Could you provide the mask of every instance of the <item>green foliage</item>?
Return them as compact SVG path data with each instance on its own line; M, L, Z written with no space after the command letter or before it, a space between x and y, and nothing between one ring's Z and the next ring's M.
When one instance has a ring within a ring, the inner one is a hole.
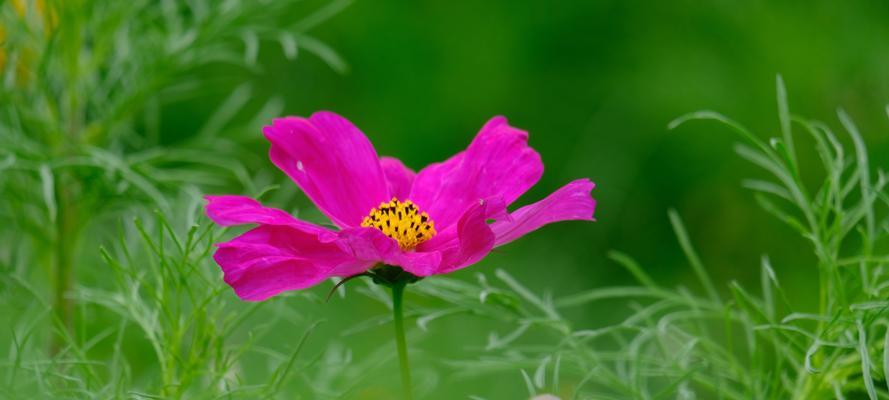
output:
M275 364L255 382L248 382L243 375L241 358L268 329L268 325L251 326L249 330L244 328L245 323L264 303L239 303L226 300L229 291L211 264L212 243L219 240L212 225L172 225L163 214L158 213L145 225L140 218L121 227L121 236L111 250L101 249L110 277L108 287L75 287L73 297L80 305L82 315L107 318L117 323L91 335L68 334L60 325L57 331L65 337L64 346L50 358L45 358L41 334L35 331L51 314L51 308L38 293L28 292L27 283L14 279L9 283L14 293L23 289L35 300L29 310L11 325L14 348L4 369L9 370L2 394L11 398L22 398L38 392L54 398L227 398L272 398L292 374L292 364L301 351L305 339L317 323L311 323L290 354L277 353L283 349L268 350ZM201 211L177 202L185 215L196 215ZM107 359L93 359L91 353L104 354L102 347L109 348Z
M237 139L223 134L226 129L243 129L244 114L258 108L247 123L252 131L283 106L277 97L258 105L249 105L250 82L217 82L204 78L208 68L260 69L257 59L260 44L276 44L289 59L294 59L300 47L342 68L334 53L306 32L348 4L339 0L313 11L293 1L250 1L164 0L106 1L14 0L0 3L0 27L3 44L0 54L0 223L0 239L18 244L0 252L0 266L23 275L35 275L31 265L43 265L41 282L49 282L55 317L62 326L72 327L76 310L70 294L79 271L99 263L94 250L111 235L95 227L113 220L115 214L132 212L147 204L169 213L172 209L166 194L203 187L238 185L251 192L258 192L245 165L232 159L248 159ZM233 91L211 114L194 116L205 122L198 132L178 134L171 149L163 135L162 111L209 89ZM298 12L304 16L297 20L281 20ZM41 283L34 290L48 290Z
M853 151L849 152L826 124L789 114L783 83L779 75L777 83L779 119L781 123L782 139L772 138L767 145L738 124L714 113L696 113L671 123L672 128L691 118L718 119L740 132L752 147L743 144L736 147L738 154L771 175L772 181L752 180L744 184L756 192L756 199L765 210L787 224L810 242L818 264L811 267L819 276L819 308L816 314L795 311L781 289L766 257L762 263L762 297L755 298L737 284L730 285L734 301L730 312L745 321L745 335L753 339L748 345L751 359L765 348L770 357L761 362L775 364L771 370L767 365L742 365L749 378L737 381L743 386L755 388L754 397L795 398L817 398L867 395L869 399L886 398L886 370L871 361L878 358L889 359L884 349L885 320L885 289L887 285L885 243L887 220L877 221L886 214L885 172L877 169L877 177L872 180L867 151L859 132L846 113L841 110L837 114L853 145ZM805 187L794 148L792 128L798 128L813 139L822 167L820 185L814 188ZM675 218L673 227L682 227ZM882 382L877 389L874 378Z
M673 210L668 215L680 245L704 291L704 295L661 287L625 254L613 253L612 258L637 278L641 287L607 287L557 299L537 298L501 271L498 275L535 313L515 320L519 327L529 326L531 320L558 336L560 347L510 346L508 356L497 360L501 368L529 368L538 363L536 376L544 377L539 368L558 369L564 376L559 380L573 384L561 394L575 398L712 398L745 399L889 398L887 368L889 359L886 291L889 281L885 268L889 258L885 252L889 221L885 219L889 199L885 192L886 176L881 169L873 180L865 144L846 112L837 113L853 144L851 153L825 124L789 114L783 83L779 76L777 84L779 117L783 136L765 142L739 124L715 112L701 111L680 118L670 124L671 129L691 120L716 120L733 129L747 142L736 147L738 154L767 172L771 179L745 181L765 210L794 229L810 242L818 263L809 267L820 276L819 309L816 313L797 311L792 305L801 301L787 297L767 256L762 258L759 296L735 282L729 284L729 298L722 298L693 248L680 217ZM638 302L637 311L618 324L574 331L558 310L615 298ZM793 143L793 127L812 137L822 164L821 184L813 190L804 185ZM493 364L489 360L463 363L465 369L479 371ZM529 380L529 388L544 388L543 381ZM548 365L553 359L562 361L558 367ZM526 332L521 328L510 340Z
M299 21L280 21L281 16L296 6L292 1L227 1L217 4L206 1L44 1L36 2L5 2L0 9L0 23L4 28L4 58L0 96L0 152L4 174L0 189L5 193L2 216L11 219L37 237L53 240L47 229L70 214L87 210L92 213L142 199L169 211L162 191L186 183L218 184L234 178L249 188L253 187L243 166L230 160L239 146L218 134L243 110L251 91L248 83L238 85L196 134L183 135L175 148L165 148L160 138L161 108L194 95L219 82L207 81L202 73L208 66L226 64L244 68L259 68L256 61L259 43L279 42L286 56L295 58L300 45L327 58L330 51L305 32L343 7L344 2L335 2ZM280 100L273 98L259 109L255 122L280 112Z
M865 146L851 119L842 110L837 113L853 144L851 153L825 124L789 114L783 83L778 77L777 88L782 137L765 142L739 124L715 112L705 111L684 115L670 124L671 130L690 120L715 120L733 129L747 143L736 146L739 155L766 171L771 179L745 181L765 210L790 226L810 242L818 263L809 267L820 276L819 309L816 313L797 311L792 305L802 301L787 297L767 256L763 257L760 267L762 282L758 295L732 281L727 298L722 298L693 247L678 213L670 211L669 218L680 245L705 293L699 296L685 289L673 290L658 285L635 261L622 253L611 253L612 259L626 268L642 285L637 287L606 287L556 299L536 296L500 270L497 275L531 312L513 320L519 328L507 337L511 344L532 326L543 327L557 338L558 347L535 344L512 344L501 358L462 362L460 368L478 373L491 369L521 369L531 392L547 389L569 398L672 398L779 399L868 398L873 400L888 398L889 338L886 292L889 282L885 239L889 231L889 220L885 219L889 198L885 193L886 177L881 169L873 180ZM587 329L571 329L572 324L559 314L562 310L611 299L636 302L636 311L617 324ZM812 137L822 165L821 184L813 190L805 186L794 148L792 127ZM547 370L557 375L546 385ZM533 379L524 371L536 368Z
M307 32L348 4L339 0L314 11L292 1L185 0L85 1L0 1L3 46L0 79L0 238L0 369L0 398L299 398L314 399L389 398L396 394L394 343L376 336L377 329L389 333L391 303L384 289L365 280L349 282L328 304L323 302L324 287L256 305L235 301L208 254L224 234L201 217L199 194L209 187L236 187L247 193L259 193L265 183L254 175L247 140L235 132L251 132L283 109L280 98L252 101L252 83L208 81L206 71L217 67L260 72L260 47L269 45L290 61L306 50L340 73L348 68L335 52ZM886 208L889 204L884 171L872 168L864 141L848 114L838 112L846 135L836 135L826 124L791 114L780 77L777 91L780 137L764 140L740 124L712 111L693 113L672 122L671 129L692 120L717 120L740 135L737 153L764 171L764 177L743 182L763 208L810 243L816 264L773 266L768 256L761 259L759 288L715 281L677 211L667 216L700 289L668 288L628 255L613 251L609 257L636 278L638 286L605 286L572 294L540 294L504 270L461 277L433 277L407 287L406 304L417 390L421 398L495 398L554 393L564 399L695 398L751 399L888 398L889 342ZM224 93L191 133L165 133L164 111L205 92ZM798 307L810 299L791 295L776 277L791 268L808 268L819 280L816 311ZM616 303L629 304L632 311L613 324L590 313ZM439 329L460 336L445 358L433 354ZM332 313L336 302L369 309L370 318ZM495 389L452 383L499 378ZM821 171L805 163L808 143L812 142ZM445 91L466 102L462 89ZM501 80L477 79L496 88ZM487 338L468 334L490 329ZM339 321L349 327L324 330ZM541 83L552 96L564 95Z
M434 398L442 379L464 380L502 373L514 378L514 386L529 394L555 393L566 399L611 398L711 398L744 399L887 398L887 288L885 238L887 233L885 175L880 169L873 180L865 146L847 114L838 113L854 147L851 153L825 124L789 114L780 79L778 84L780 118L785 134L766 142L730 119L710 111L694 113L671 122L671 129L691 120L712 119L731 127L747 142L736 147L737 153L765 171L770 178L745 181L763 208L810 241L817 264L810 267L821 276L818 312L798 311L778 280L768 256L760 264L761 286L754 291L734 282L725 290L711 279L678 214L670 210L669 220L703 292L663 287L629 256L614 251L609 256L638 279L639 286L609 286L564 296L538 295L502 269L491 277L477 273L474 282L444 276L425 279L408 287L407 318L416 322L409 343L417 349L431 344L420 339L457 316L496 323L485 343L475 342L477 357L431 360L421 354L414 361L419 371L418 394ZM334 336L306 355L304 345L320 321L307 315L281 320L287 307L276 301L259 304L234 302L209 256L219 231L200 218L199 204L187 190L173 205L175 224L162 212L122 225L116 243L101 253L110 274L105 286L77 286L70 292L84 316L110 313L118 323L98 332L68 333L61 322L52 318L52 307L19 273L7 274L3 282L8 303L21 302L23 309L11 323L11 350L4 366L6 381L3 394L10 397L39 392L52 397L215 398L353 398L375 392L396 393L392 386L380 380L380 366L395 370L394 349L389 342L354 360ZM569 315L575 309L590 309L592 303L615 300L631 304L634 311L618 323L579 328ZM811 136L822 166L818 188L806 187L790 139L793 127ZM355 280L341 288L391 308L391 300L381 286ZM391 315L387 314L354 323L339 335L350 338L391 323ZM51 322L64 341L58 352L44 356L39 328ZM283 345L268 346L263 338L284 325L304 332ZM274 308L261 314L272 319L259 324L249 322L261 308ZM296 295L304 302L320 303L313 291ZM256 370L255 355L266 359L263 367Z

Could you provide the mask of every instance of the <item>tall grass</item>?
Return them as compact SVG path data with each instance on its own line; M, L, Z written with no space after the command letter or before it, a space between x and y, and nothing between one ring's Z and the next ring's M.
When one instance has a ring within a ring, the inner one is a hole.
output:
M258 55L260 45L273 45L293 60L301 48L330 62L333 68L343 68L343 63L330 48L306 32L348 4L339 0L315 10L295 1L188 0L78 1L43 0L35 1L0 1L0 226L0 240L17 244L0 250L0 264L5 274L34 275L33 264L43 265L43 276L48 276L56 326L64 331L73 326L76 309L71 294L79 264L95 264L94 251L104 238L95 237L89 227L145 203L166 211L172 210L166 195L198 181L205 185L239 185L250 191L256 191L243 163L231 160L245 159L238 138L221 133L246 119L253 129L283 107L278 97L257 105L250 104L250 83L207 81L207 69L228 66L247 71L259 70ZM180 134L173 149L164 145L162 111L213 87L232 91L211 114L193 116L205 122L198 132ZM256 113L252 121L243 114ZM300 19L284 20L300 14Z
M702 260L697 255L679 215L671 210L668 217L680 245L705 292L699 293L662 287L628 256L614 251L609 256L639 279L639 287L605 287L557 299L536 296L500 270L496 276L523 301L530 313L514 320L519 328L504 337L511 341L524 334L531 325L545 328L558 339L559 347L541 347L537 344L508 346L508 354L497 358L462 362L461 367L473 371L521 368L530 392L545 389L560 392L565 398L696 398L755 399L889 398L889 320L886 316L889 282L885 236L889 233L885 171L870 167L866 146L850 117L840 109L837 116L852 146L850 151L826 124L791 114L780 75L777 80L777 98L781 137L763 140L740 124L713 111L701 111L678 118L670 124L671 130L694 120L714 120L736 132L744 142L736 146L736 153L767 173L770 179L744 181L763 209L791 227L810 243L818 264L808 266L820 277L818 290L810 295L818 299L818 312L800 312L792 306L805 301L788 298L767 255L760 262L761 287L748 289L733 281L726 286L712 281ZM636 310L619 324L577 330L559 314L562 309L587 306L606 299L622 299L636 305ZM822 171L800 171L793 137L800 134L812 136ZM821 182L818 187L805 187L801 174L820 174ZM504 349L506 340L495 338L491 342ZM572 383L556 388L556 380Z
M265 398L275 395L292 373L292 365L314 323L310 323L290 354L279 353L285 349L271 349L264 352L274 365L257 381L246 381L240 359L246 350L257 351L253 342L269 331L267 326L244 327L244 322L265 304L249 304L230 301L228 289L220 281L209 257L218 235L210 224L196 225L193 218L200 214L200 203L177 202L179 223L171 223L169 217L160 212L142 216L121 225L118 241L98 250L106 264L108 280L100 287L74 286L72 295L81 309L81 315L117 322L89 335L61 330L64 340L58 352L47 356L40 341L42 322L52 316L52 306L26 282L12 275L5 295L19 297L24 311L11 325L12 338L9 358L3 365L6 374L0 395L10 398L26 398L39 394L51 398Z

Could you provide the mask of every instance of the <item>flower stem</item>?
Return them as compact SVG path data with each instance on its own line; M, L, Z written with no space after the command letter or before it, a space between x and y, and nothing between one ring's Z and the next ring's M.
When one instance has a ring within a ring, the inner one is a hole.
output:
M402 281L395 283L391 286L392 291L393 309L395 336L401 374L402 385L404 393L404 400L413 400L411 377L403 321L403 295L407 282Z

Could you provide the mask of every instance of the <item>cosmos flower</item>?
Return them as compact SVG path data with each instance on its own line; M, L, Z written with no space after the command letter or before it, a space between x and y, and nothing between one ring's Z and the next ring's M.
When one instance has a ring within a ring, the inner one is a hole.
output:
M253 224L257 226L232 240L218 245L214 258L224 273L224 279L242 300L261 301L285 291L308 288L332 277L350 277L380 266L395 266L417 277L449 273L471 265L483 259L493 248L504 245L546 224L567 220L592 220L596 202L590 195L594 185L588 178L572 181L538 202L508 212L507 207L536 183L544 171L539 154L527 145L528 133L510 126L504 117L495 117L486 123L467 149L440 163L432 164L415 173L396 158L379 157L367 137L345 118L330 112L318 112L308 118L290 117L277 119L262 132L271 143L270 156L272 162L292 179L338 229L332 229L300 220L279 209L265 207L255 200L241 196L207 196L206 214L216 223L224 226Z

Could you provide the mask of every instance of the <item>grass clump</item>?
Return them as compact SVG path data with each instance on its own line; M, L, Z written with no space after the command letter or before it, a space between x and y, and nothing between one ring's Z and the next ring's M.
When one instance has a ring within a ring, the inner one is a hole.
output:
M276 349L263 349L255 344L270 331L271 324L260 324L251 319L261 307L274 307L272 303L244 303L227 301L229 290L219 278L210 258L218 233L209 224L202 226L171 222L159 212L122 225L118 242L99 251L107 266L109 278L103 287L78 286L72 289L72 297L78 305L84 331L70 333L56 322L56 330L64 339L58 350L47 356L38 330L53 314L50 306L24 282L9 276L9 295L25 294L29 310L11 322L13 348L3 368L7 373L1 394L10 398L25 398L39 393L50 398L177 398L202 399L235 398L275 398L293 374L293 366L309 334L319 321L300 323L306 329L295 340ZM262 354L268 361L260 374L253 375L243 369L247 352ZM85 331L90 319L116 322L97 332ZM193 206L180 214L195 216L201 211Z
M172 209L168 197L184 186L240 185L256 192L245 165L231 159L245 159L242 140L221 134L228 128L248 124L258 130L258 124L283 107L281 100L274 97L260 104L250 104L250 83L210 80L213 70L259 71L259 45L273 45L293 60L301 48L330 62L334 68L343 68L335 53L306 32L344 7L347 2L333 2L312 10L294 1L266 1L150 0L112 1L11 0L0 3L0 166L0 222L6 229L0 230L0 240L17 243L0 251L2 273L16 274L38 284L34 290L49 292L55 317L62 327L73 328L77 308L70 293L78 279L78 270L88 270L100 261L94 255L99 244L113 236L96 227L147 204L169 213ZM165 134L164 112L202 94L228 91L232 92L212 113L191 116L204 122L196 133ZM52 346L58 351L60 338Z
M514 320L519 328L507 337L510 343L526 333L529 326L542 326L559 339L557 348L534 344L509 346L508 355L499 358L460 362L461 367L475 371L521 368L531 394L543 389L558 391L567 398L695 398L756 399L889 398L889 320L886 316L889 281L885 238L889 232L887 182L884 171L871 168L864 141L849 116L840 109L837 115L853 146L850 151L826 124L790 114L782 80L778 76L777 85L781 137L764 141L741 125L714 111L701 111L678 118L669 125L671 129L693 120L715 120L737 132L744 142L736 147L737 154L766 171L770 179L744 181L762 208L793 229L809 242L817 263L810 268L820 277L817 291L818 309L814 312L795 310L793 304L806 300L787 297L767 256L761 257L761 287L750 289L732 281L725 292L712 280L693 246L677 212L669 211L669 219L679 243L704 290L701 294L659 286L633 259L622 253L612 252L609 256L638 279L639 287L605 287L561 298L537 297L500 270L497 275L532 312ZM561 310L610 299L622 299L634 305L634 312L619 324L578 330L560 315ZM821 183L816 187L804 186L793 138L801 133L812 137L821 165ZM561 375L562 388L545 385L546 367Z

